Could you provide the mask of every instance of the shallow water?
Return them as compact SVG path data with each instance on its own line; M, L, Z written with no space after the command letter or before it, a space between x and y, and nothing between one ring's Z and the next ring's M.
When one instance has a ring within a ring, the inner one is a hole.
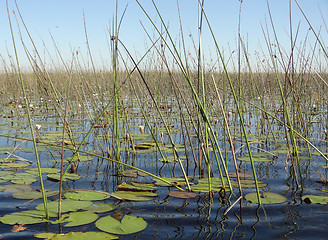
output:
M291 162L286 153L281 153L276 157L269 157L272 161L255 163L258 180L266 184L260 191L279 193L288 199L282 203L259 206L244 199L242 209L238 203L223 217L225 211L239 196L238 189L234 188L234 195L222 202L218 193L214 192L214 196L212 200L207 193L200 193L197 197L189 199L180 199L168 196L169 191L175 188L159 187L156 192L159 196L150 201L137 202L131 201L121 202L112 198L100 202L117 204L117 209L112 212L99 214L99 216L115 215L122 216L129 214L143 218L148 224L146 229L138 233L127 235L121 235L119 239L327 239L327 229L328 205L314 204L307 204L301 200L302 196L307 194L326 195L327 186L317 182L322 177L327 179L327 171L320 166L328 165L322 156L314 155L310 157L305 144L300 141L299 145L303 147L300 153L300 163L303 180L298 174L299 187L292 176ZM153 183L152 177L143 177L133 178L118 176L114 165L106 160L93 157L92 161L80 162L75 172L82 176L80 180L64 182L64 190L89 189L110 192L115 191L120 183L133 181ZM137 167L163 177L182 176L179 164L169 163L163 163L157 160L161 157L157 151L139 151L135 154L125 151L122 143L122 158L129 164L133 164ZM11 232L12 226L0 223L0 239L35 239L34 234L41 232L59 232L59 225L49 223L26 225L28 229L18 233ZM14 119L2 118L1 133L19 137L25 137L29 136L25 118ZM39 138L44 139L47 134L56 131L62 131L62 127L58 122L58 117L53 113L44 113L34 118L34 122L42 125ZM34 152L29 151L32 147L31 142L25 142L19 145L22 141L1 137L0 142L1 147L14 147L20 145L14 154L34 162L29 168L36 167ZM255 135L250 138L257 139L257 144L252 144L254 153L260 152L256 147L272 152L276 147L270 136L267 140L266 125L261 135L262 145L258 144L256 121L253 117L248 119L251 132ZM18 211L17 206L27 201L13 198L12 193L0 192L0 216ZM54 167L59 168L60 149L48 148L41 147L39 152L42 167ZM324 140L321 127L326 124L316 124L312 125L310 140L323 152L327 152L328 142ZM187 152L188 160L183 161L183 165L195 185L201 177L199 168L194 165L191 149L188 145ZM105 129L96 129L91 136L87 138L88 144L82 148L88 151L96 149L101 156L101 146L105 149L107 142L101 138L97 140L94 136L98 134L103 135ZM238 121L234 121L232 116L230 123L237 126L231 130L236 142L237 157L246 156L247 152L244 143L240 143L240 133L238 127ZM81 141L85 133L90 126L89 120L74 119L74 133L78 136L77 140ZM172 118L173 130L173 139L176 144L184 143L179 118ZM72 231L99 231L93 223L83 226L61 229L64 233ZM277 149L285 150L284 130L280 126L275 126L277 142L282 145ZM131 128L133 134L139 134L138 126L143 124L143 119L136 117ZM252 174L250 162L238 161L239 169ZM47 180L44 174L45 184L46 189L58 190L58 183ZM38 200L20 207L21 210L33 209L43 200ZM217 125L216 130L220 140L220 149L226 149L222 137L222 129ZM231 153L227 152L229 173L234 171ZM255 187L242 189L244 195L255 191ZM218 178L219 174L215 163L213 163L213 175ZM40 187L39 181L32 184L33 190ZM192 137L191 142L197 147L196 137ZM65 157L71 156L72 152L66 149ZM168 136L164 134L164 142L168 145ZM4 159L8 155L2 151L0 157ZM152 137L144 137L142 141L149 141ZM165 149L168 156L172 154L169 149ZM211 158L214 162L214 155L211 151ZM184 151L179 152L182 156L186 155ZM150 130L146 129L145 134L149 134ZM0 185L10 184L6 182ZM196 151L197 157L200 152Z

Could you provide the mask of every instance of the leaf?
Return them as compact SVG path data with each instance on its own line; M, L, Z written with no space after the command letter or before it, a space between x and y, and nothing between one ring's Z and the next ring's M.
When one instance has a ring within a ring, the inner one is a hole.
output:
M157 195L156 193L148 192L141 192L123 191L117 191L112 193L113 196L116 197L126 200L133 201L147 201L152 200L152 197L156 197Z
M0 218L0 221L3 223L12 225L17 224L32 224L44 222L48 222L47 221L45 218L45 211L29 210L27 211L15 212L10 214L4 215L4 216ZM56 217L56 214L51 212L49 212L50 217Z
M110 196L109 194L104 192L86 191L76 191L72 192L68 192L64 194L65 197L69 199L78 200L86 200L95 201L102 200L110 198Z
M98 217L99 216L95 213L89 212L74 212L67 214L61 216L65 219L64 220L60 222L64 223L62 222L69 222L63 226L65 227L67 227L78 226L88 224L95 221Z
M101 240L118 239L118 237L104 232L69 232L71 233L63 234L47 233L43 233L35 234L34 236L38 238L46 238L50 240L59 240L63 239L70 240L90 240L88 239L97 240Z
M41 173L44 174L51 174L60 172L60 170L56 168L41 168ZM25 171L27 173L38 175L38 169L36 168L31 168Z
M124 182L125 183L120 184L118 187L119 190L128 191L136 191L151 192L155 191L157 188L158 187L153 184L143 183L131 183L134 185L128 184Z
M96 227L103 231L115 234L130 234L138 232L143 230L147 227L147 223L141 218L129 215L125 215L122 220L121 222L117 220L110 216L107 216L100 219L96 222Z
M131 169L130 170L126 170L120 173L122 174L122 175L126 177L130 177L137 178L139 176L146 176L148 175L144 173L137 170Z
M302 196L302 200L304 201L308 200L306 201L310 200L309 204L310 203L324 204L328 204L328 196L312 195L304 195L306 196Z
M14 225L11 231L14 232L18 232L23 231L27 229L27 227L24 227L24 224L18 224Z
M0 164L0 168L23 168L28 166L32 164L28 163L23 163L11 162L9 163L2 163Z
M115 209L116 207L117 206L113 204L97 203L93 203L93 204L83 209L84 210L86 210L91 212L102 213L111 211Z
M169 196L177 198L181 198L185 199L192 198L196 197L198 194L193 192L179 191L170 191L169 194Z
M262 193L261 194L261 203L264 204L272 204L281 203L287 201L286 197L283 196L279 194L270 192L264 192ZM250 193L245 196L245 198L246 200L254 203L258 203L257 195L256 191L255 193Z
M63 181L72 180L77 180L81 178L81 176L77 174L73 173L66 173L63 177ZM60 173L56 173L54 174L48 174L47 177L49 180L54 181L60 181Z
M42 196L42 192L40 191L32 191L30 192L17 192L13 194L13 197L17 199L26 199L24 200L30 199L34 199L41 198ZM52 195L58 193L58 191L48 191L50 192L46 192L46 194L47 196Z
M31 186L30 185L20 184L10 184L1 186L3 189L1 189L1 191L8 192L14 192L12 193L19 192L31 192L32 190Z
M155 181L155 185L160 186L172 186L174 184L177 185L186 185L185 179L182 177L163 177L165 178L161 178L171 183L173 184L171 184L169 184L156 178L152 179L153 180Z
M92 203L91 201L79 201L67 199L63 199L65 200L62 200L61 211L62 213L71 211L75 211L89 207ZM48 211L51 211L57 213L58 211L58 201L51 201L53 202L48 202L47 207L48 207ZM42 203L38 205L37 205L36 209L39 210L44 210L44 204Z

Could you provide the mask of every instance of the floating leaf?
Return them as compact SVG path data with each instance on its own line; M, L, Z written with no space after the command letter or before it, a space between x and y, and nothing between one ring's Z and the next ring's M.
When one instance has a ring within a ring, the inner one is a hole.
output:
M155 181L155 185L160 186L171 186L175 184L176 185L186 185L185 179L182 177L163 177L165 178L161 178L163 179L171 183L172 184L169 184L156 178L152 179L153 180Z
M32 164L31 163L27 163L23 162L25 163L15 162L12 162L8 163L2 163L0 164L0 168L23 168L28 166Z
M14 225L11 231L14 232L18 232L23 231L27 229L28 228L23 225L25 224L18 224Z
M0 218L0 221L3 223L12 225L17 224L32 224L44 222L48 222L47 221L45 218L45 211L29 210L28 211L16 212L10 214L4 215L4 216ZM50 217L56 217L56 214L51 212L49 212Z
M30 185L20 184L10 184L1 186L2 187L1 191L8 192L14 192L12 193L21 192L31 192L32 190L32 189Z
M117 191L112 193L113 196L116 197L126 200L133 201L147 201L152 200L152 198L157 196L157 194L156 193L148 192L141 192L123 191Z
M143 230L147 227L147 223L141 218L129 215L125 215L122 220L121 222L117 220L110 216L107 216L100 219L96 222L96 227L103 231L115 234L130 234L138 232Z
M122 174L122 175L126 177L130 177L137 178L139 176L146 176L148 175L144 173L137 170L131 169L130 170L126 170L120 173Z
M11 182L13 183L20 184L30 184L37 181L37 179L35 175L33 175L26 173L17 173L11 178Z
M68 223L63 226L65 227L70 227L83 225L88 224L95 221L98 217L99 216L95 213L89 212L73 212L71 213L62 215L62 220L59 222L63 223L67 222Z
M101 213L102 213L111 211L115 209L116 207L116 205L112 204L98 203L94 203L92 204L86 208L82 209L85 210L92 212Z
M257 162L270 162L273 160L265 157L260 156L256 156L251 158L254 160L252 161ZM242 157L238 157L238 160L243 161L250 161L250 157L248 156L244 156Z
M174 156L169 156L169 157L158 159L158 160L163 162L166 163L176 162L179 160ZM180 158L181 162L182 161L186 160L184 158Z
M62 240L60 239L67 240L86 240L90 239L95 240L103 240L118 239L118 237L104 232L69 232L71 233L64 234L44 233L35 234L34 236L38 238L45 238L53 240Z
M78 180L81 176L77 174L73 173L66 173L63 177L63 181L72 180ZM60 173L56 173L54 174L48 174L47 177L49 180L54 181L60 181Z
M93 201L102 200L110 198L110 196L109 194L104 192L88 191L84 191L78 190L79 191L69 192L65 193L64 196L69 199L78 200L88 200Z
M17 199L26 199L24 200L30 199L34 199L41 198L42 196L42 192L40 191L32 191L30 192L17 192L13 194L13 197ZM50 192L46 192L46 194L47 196L52 195L58 193L57 191L48 191Z
M56 168L41 168L41 173L44 174L51 174L60 172L60 170ZM37 175L38 173L38 169L36 168L31 168L27 170L24 172Z
M64 213L64 212L75 211L89 207L92 203L91 201L80 201L65 199L63 200L62 201L61 212ZM51 211L57 213L58 211L58 201L51 201L53 202L48 202L47 207L48 207L48 211ZM39 210L44 210L44 204L42 203L38 205L37 205L36 209Z
M261 203L264 204L273 204L285 202L287 200L286 197L283 196L279 194L270 192L262 192L261 195ZM245 196L245 198L246 200L254 203L258 203L257 194L258 193L250 193Z
M308 203L326 204L328 204L328 196L312 195L306 195L302 197L303 202L304 201L306 201L311 200Z
M169 196L177 198L181 198L185 199L192 198L196 197L198 194L193 192L179 191L170 191L169 194Z
M119 190L128 191L142 191L147 192L155 191L157 188L158 187L153 184L143 183L133 183L133 185L129 184L125 183L120 184L118 187Z

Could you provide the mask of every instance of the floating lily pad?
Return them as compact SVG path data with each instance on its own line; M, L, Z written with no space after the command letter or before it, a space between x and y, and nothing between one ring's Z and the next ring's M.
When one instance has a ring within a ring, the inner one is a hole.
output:
M273 160L265 157L258 156L254 156L256 157L252 157L253 161L256 162L270 162ZM238 157L238 160L243 161L250 161L250 157L248 156L244 156L242 157Z
M69 232L71 233L64 234L44 233L35 234L34 236L38 238L45 238L53 240L62 240L60 239L67 240L86 240L90 239L95 240L103 240L118 239L118 237L104 232Z
M24 163L18 162L11 162L9 163L2 163L0 164L0 168L23 168L28 166L32 164L30 163L22 162Z
M146 176L148 175L144 173L134 169L129 169L131 170L126 170L120 173L122 174L122 175L126 177L130 177L137 178L139 176Z
M102 213L111 211L115 209L116 207L117 206L113 204L97 203L93 203L92 205L88 206L89 207L82 209L85 210L92 212L101 213Z
M81 176L77 174L73 173L66 173L63 177L63 181L72 180L76 180L80 179ZM49 180L54 181L60 181L60 173L56 173L54 174L48 174L47 177Z
M33 175L26 173L17 173L13 176L9 176L11 177L11 182L17 184L30 184L37 181L38 180L36 176L34 175Z
M66 223L66 222L68 223L63 226L66 227L70 227L83 225L91 223L98 219L98 215L96 213L90 212L73 212L71 213L62 215L61 219L51 223L57 223L61 222L62 223Z
M41 168L41 173L44 174L51 174L60 172L60 170L56 168ZM37 175L38 173L38 169L36 168L32 168L28 169L24 172Z
M72 211L72 212L75 211L89 207L92 203L91 201L78 201L74 200L64 199L61 204L61 211L62 213ZM58 210L58 201L51 201L53 202L48 202L47 207L48 207L48 211L56 212L57 214ZM39 210L44 210L44 204L42 203L38 205L37 205L36 209Z
M32 191L30 192L17 192L13 194L13 197L17 199L26 199L24 200L30 199L34 199L41 198L42 196L42 192L40 191ZM48 191L50 192L46 192L47 197L48 196L58 193L57 191Z
M122 220L121 222L110 216L107 216L100 219L96 222L96 227L103 231L115 234L130 234L138 232L143 230L147 227L147 223L142 218L134 217L136 216L125 215Z
M74 161L78 161L76 160L83 162L93 160L94 156L84 155L80 155L75 157L74 156ZM65 159L65 161L71 161L72 157L68 157L70 158Z
M155 181L155 185L160 186L171 186L175 184L176 185L186 185L185 179L182 177L163 177L165 178L161 178L163 179L171 183L172 184L169 184L165 182L160 180L161 179L155 179L157 178L151 179Z
M262 193L261 194L261 203L264 204L273 204L285 202L287 200L286 197L283 196L279 194L270 192L264 192ZM250 193L245 196L245 198L246 200L254 203L258 203L257 195L256 191L255 193Z
M9 185L4 185L0 187L3 189L0 189L1 191L8 192L14 192L12 193L21 192L31 192L32 190L31 186L30 185L20 184L7 184Z
M312 195L304 195L301 199L307 203L311 203L324 204L328 204L328 196Z
M118 186L119 191L120 190L129 191L149 191L147 192L155 191L157 188L158 187L153 184L143 183L132 183L133 185L125 183L123 183Z
M126 200L133 201L147 201L152 200L152 198L157 196L157 194L156 193L148 192L141 192L123 191L117 191L112 193L113 196L116 197Z
M170 191L169 194L169 196L177 198L187 199L189 198L193 198L197 196L198 194L193 192L179 191Z
M93 201L102 200L110 198L110 195L106 193L101 192L89 191L81 191L77 190L79 191L69 192L65 193L64 196L69 199L78 200L88 200Z
M176 162L179 160L177 158L173 156L169 156L169 157L157 159L160 161L166 163ZM184 158L180 158L181 162L182 161L186 160Z
M29 210L28 211L16 212L10 214L4 215L4 216L0 218L0 221L3 223L12 225L17 224L32 224L44 222L48 222L47 221L45 218L45 211ZM56 214L54 213L49 212L49 216L52 217L56 217Z

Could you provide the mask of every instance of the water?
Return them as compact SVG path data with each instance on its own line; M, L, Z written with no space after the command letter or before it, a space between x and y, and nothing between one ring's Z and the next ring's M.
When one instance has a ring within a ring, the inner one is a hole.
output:
M238 188L234 188L234 193L228 200L229 194L223 201L217 191L211 199L208 193L199 193L197 197L189 199L178 199L168 195L171 190L177 190L172 187L159 187L156 192L159 196L150 201L137 202L131 201L121 202L112 198L100 202L117 204L117 209L108 213L100 213L99 217L110 215L121 217L128 214L143 218L148 224L146 229L138 233L127 235L121 235L119 239L327 239L327 230L328 204L306 204L300 197L309 194L322 195L327 196L327 185L317 182L327 177L327 172L322 166L328 165L322 156L315 155L309 156L305 143L300 141L300 156L301 176L296 165L297 179L292 176L293 170L291 162L286 153L280 153L277 157L265 156L273 161L255 163L258 180L266 184L259 191L279 193L287 198L286 202L261 206L244 200L241 210L239 202L223 217L225 210L239 197ZM153 178L148 176L135 178L118 176L114 165L105 159L93 157L92 161L80 162L75 172L82 176L80 180L64 182L64 190L87 189L109 192L116 191L119 184L132 181L153 183ZM122 157L124 162L163 177L183 176L178 163L165 164L156 159L162 158L157 151L139 151L135 154L124 151L125 146L122 140ZM13 226L0 223L0 239L35 239L34 234L41 232L52 232L57 233L61 230L58 224L45 223L26 225L27 229L17 233L11 232ZM254 154L261 152L258 148L271 152L277 148L270 134L266 133L268 126L262 126L261 143L257 137L260 130L256 127L256 118L253 116L248 118L249 129L253 134L250 138L257 142L252 144ZM34 152L27 150L32 148L31 142L1 137L0 144L4 147L19 147L13 154L34 162L30 167L36 167ZM57 116L53 112L41 115L36 114L34 122L42 125L40 136L41 141L53 131L62 131L62 127ZM2 134L21 137L29 136L26 119L12 119L4 118L1 124ZM18 211L17 206L28 201L13 198L12 193L0 192L0 216ZM41 147L39 152L42 167L55 167L59 169L60 149ZM104 136L104 129L97 129L87 140L88 144L82 148L87 151L96 150L98 154L107 156L106 149L108 142L101 137L98 141L94 136L98 134ZM199 166L195 166L191 147L187 144L187 156L189 160L183 161L183 166L195 185L201 177ZM310 139L322 152L327 152L327 141L325 141L321 125L313 123ZM238 157L247 155L247 150L244 142L240 142L240 133L237 122L232 115L230 125L237 123L235 128L231 128ZM84 135L91 125L89 121L80 116L75 118L73 123L76 140L81 141ZM176 144L184 143L183 131L178 117L172 117L172 138ZM99 231L94 223L70 228L62 227L63 233L82 231ZM139 132L138 126L145 123L141 117L131 118L131 126L132 132L137 140ZM279 126L275 126L276 136L280 145L277 149L285 150L284 130ZM241 170L248 173L252 173L250 162L238 161L238 165ZM58 183L50 181L43 174L46 189L58 190ZM34 209L41 201L40 199L19 207L21 210ZM220 148L224 150L225 146L222 136L223 129L216 125L216 130L220 140ZM231 153L227 153L229 173L234 171ZM218 178L219 172L215 163L213 151L210 155L213 160L213 175ZM243 196L256 191L254 186L243 189ZM149 131L147 128L145 134L140 142L150 141ZM197 149L197 138L192 135L191 140L193 147ZM170 139L166 133L163 140L167 147ZM39 181L31 185L33 189L39 188ZM168 147L164 151L168 156L173 155ZM0 153L2 158L8 157L5 150ZM185 155L184 147L178 151L181 156ZM73 152L66 150L65 157L71 156ZM60 143L60 138L56 137L51 140ZM227 150L231 149L227 142ZM1 186L9 184L5 181ZM200 153L195 151L196 157Z

